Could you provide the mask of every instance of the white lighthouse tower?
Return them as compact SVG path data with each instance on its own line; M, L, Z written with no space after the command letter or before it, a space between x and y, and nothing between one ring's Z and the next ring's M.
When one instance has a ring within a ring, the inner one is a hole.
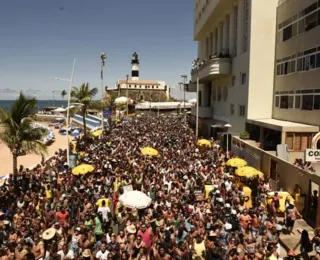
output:
M132 63L131 79L135 81L139 81L139 64L138 55L135 51L132 56L131 65Z

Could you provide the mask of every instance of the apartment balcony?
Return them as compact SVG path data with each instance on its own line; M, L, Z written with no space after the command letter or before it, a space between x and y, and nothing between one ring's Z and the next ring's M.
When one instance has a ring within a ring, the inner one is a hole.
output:
M210 81L215 78L232 74L232 58L227 57L229 58L214 58L203 61L201 66L200 67L198 72L199 78L200 83L203 83L207 81ZM192 82L196 82L197 76L197 71L198 70L194 69L191 72L191 77Z
M199 117L202 118L212 118L213 116L213 109L212 107L204 106L199 106ZM196 116L196 106L191 108L191 114L194 116Z

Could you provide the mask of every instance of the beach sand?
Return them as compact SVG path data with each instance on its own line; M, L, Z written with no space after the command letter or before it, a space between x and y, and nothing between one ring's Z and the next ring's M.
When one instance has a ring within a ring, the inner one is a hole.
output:
M12 159L12 155L10 151L6 145L2 143L0 143L0 176L2 176L12 172L12 166L13 164ZM56 138L54 142L49 146L48 147L48 152L45 156L45 158L48 158L52 156L59 148L64 149L66 149L67 145L67 137L59 134L57 129L54 129L55 136ZM20 156L18 158L18 167L23 164L26 168L30 168L34 166L35 166L41 162L41 156L40 156L33 154L26 154L28 155ZM70 141L74 138L73 137L69 137Z

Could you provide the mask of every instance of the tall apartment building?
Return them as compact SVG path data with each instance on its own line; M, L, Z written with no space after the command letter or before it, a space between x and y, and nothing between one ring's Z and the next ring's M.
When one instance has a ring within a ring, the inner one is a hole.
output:
M264 118L271 118L272 113L274 66L276 27L276 11L278 0L259 1L247 0L194 0L194 40L198 42L198 57L201 62L200 70L192 70L191 74L192 82L188 87L188 91L196 91L196 78L199 76L200 88L198 99L199 105L199 135L214 136L216 132L222 131L224 124L232 124L231 133L238 134L246 129L246 123L248 119L252 120ZM192 108L193 119L196 114L196 108Z
M320 21L320 1L310 0L291 0L289 1L280 1L278 7L277 18L276 67L275 74L274 95L273 118L303 124L309 125L309 127L298 131L288 131L283 134L282 143L287 143L289 151L298 152L304 152L305 149L311 147L313 138L319 130L320 122ZM320 149L320 142L317 141L315 145Z

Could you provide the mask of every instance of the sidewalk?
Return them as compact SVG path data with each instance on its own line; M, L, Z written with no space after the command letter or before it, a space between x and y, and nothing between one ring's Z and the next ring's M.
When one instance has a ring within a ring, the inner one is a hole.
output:
M306 221L302 219L299 219L295 221L294 229L293 232L294 234L289 235L281 233L280 236L280 243L282 247L286 250L291 250L296 246L300 239L302 230L304 230L304 229L308 231L310 240L314 237L314 229L306 223ZM278 222L283 222L283 218L277 218ZM315 253L316 252L312 252L308 254L314 255ZM299 253L299 246L298 249L294 252Z

